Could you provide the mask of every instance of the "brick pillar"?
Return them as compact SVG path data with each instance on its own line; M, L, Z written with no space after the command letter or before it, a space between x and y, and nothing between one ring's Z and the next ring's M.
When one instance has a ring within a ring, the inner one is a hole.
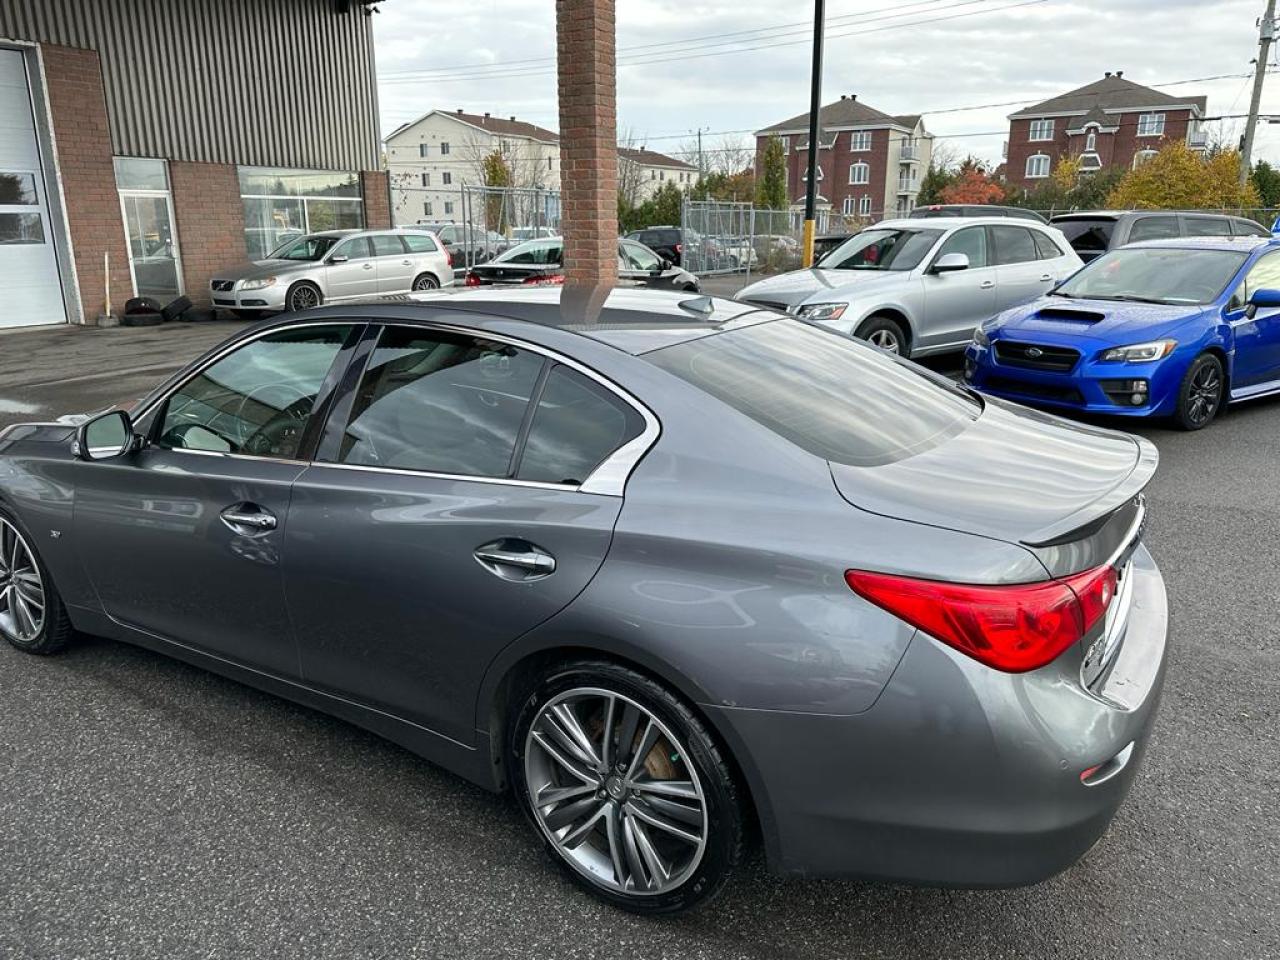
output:
M132 293L132 283L125 245L125 235L113 164L113 151L99 57L95 50L41 44L45 84L55 140L73 256L83 312L78 322L93 323L103 308L105 297L104 253L110 256L112 308L118 313Z
M384 171L361 171L360 175L366 227L370 229L386 229L392 226L390 203L390 190L388 173Z
M617 182L615 28L615 0L557 0L557 46L562 198L562 230L564 237L564 270L566 285L584 287L617 283Z
M234 165L170 161L169 172L179 250L186 294L197 306L210 307L209 281L214 274L247 261L244 215L237 170Z

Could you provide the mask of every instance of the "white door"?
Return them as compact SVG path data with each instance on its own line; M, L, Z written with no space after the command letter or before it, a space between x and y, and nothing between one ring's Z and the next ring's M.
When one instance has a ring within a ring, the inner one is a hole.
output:
M19 51L0 49L0 328L67 322L41 167L23 55Z

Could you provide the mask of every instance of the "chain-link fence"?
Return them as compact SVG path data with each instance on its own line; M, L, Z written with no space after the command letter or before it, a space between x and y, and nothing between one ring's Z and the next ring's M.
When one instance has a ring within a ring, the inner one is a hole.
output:
M476 264L488 261L517 243L536 238L558 236L561 229L561 199L559 191L539 188L494 187L463 185L461 189L460 218L441 234L454 259L455 272L461 272Z

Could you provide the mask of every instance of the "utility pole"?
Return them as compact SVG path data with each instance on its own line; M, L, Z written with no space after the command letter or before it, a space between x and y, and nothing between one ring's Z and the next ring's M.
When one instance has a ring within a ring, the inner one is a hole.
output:
M815 0L814 33L812 56L812 64L807 183L802 250L802 264L806 269L812 266L814 258L815 212L818 181L818 158L820 147L820 123L822 64L825 12L825 0ZM1273 7L1276 0L1269 0Z
M1240 158L1239 183L1242 188L1246 185L1251 172L1251 157L1264 80L1270 48L1275 34L1275 14L1276 0L1267 0L1266 12L1260 22L1259 51L1255 66L1255 73L1251 101Z

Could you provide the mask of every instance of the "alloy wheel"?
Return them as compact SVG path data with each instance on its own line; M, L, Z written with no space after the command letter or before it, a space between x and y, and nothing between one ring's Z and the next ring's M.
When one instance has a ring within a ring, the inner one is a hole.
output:
M1222 393L1222 376L1217 365L1210 362L1203 365L1193 376L1187 399L1187 416L1191 422L1198 425L1206 422L1217 409Z
M44 625L46 598L43 582L33 554L25 540L15 527L0 517L0 632L21 643L30 643L39 636Z
M870 343L890 353L896 354L900 353L900 344L896 335L890 330L881 328L872 332L868 338Z
M299 311L317 307L320 302L319 293L312 286L302 285L293 290L290 295L290 308L295 311Z
M414 282L413 289L419 291L436 289L438 286L437 282L431 276L421 276Z
M700 779L682 742L652 712L626 696L601 688L577 688L562 692L543 706L529 728L525 744L525 775L535 819L558 854L587 879L611 892L642 896L667 893L678 887L696 872L708 844L707 802Z

